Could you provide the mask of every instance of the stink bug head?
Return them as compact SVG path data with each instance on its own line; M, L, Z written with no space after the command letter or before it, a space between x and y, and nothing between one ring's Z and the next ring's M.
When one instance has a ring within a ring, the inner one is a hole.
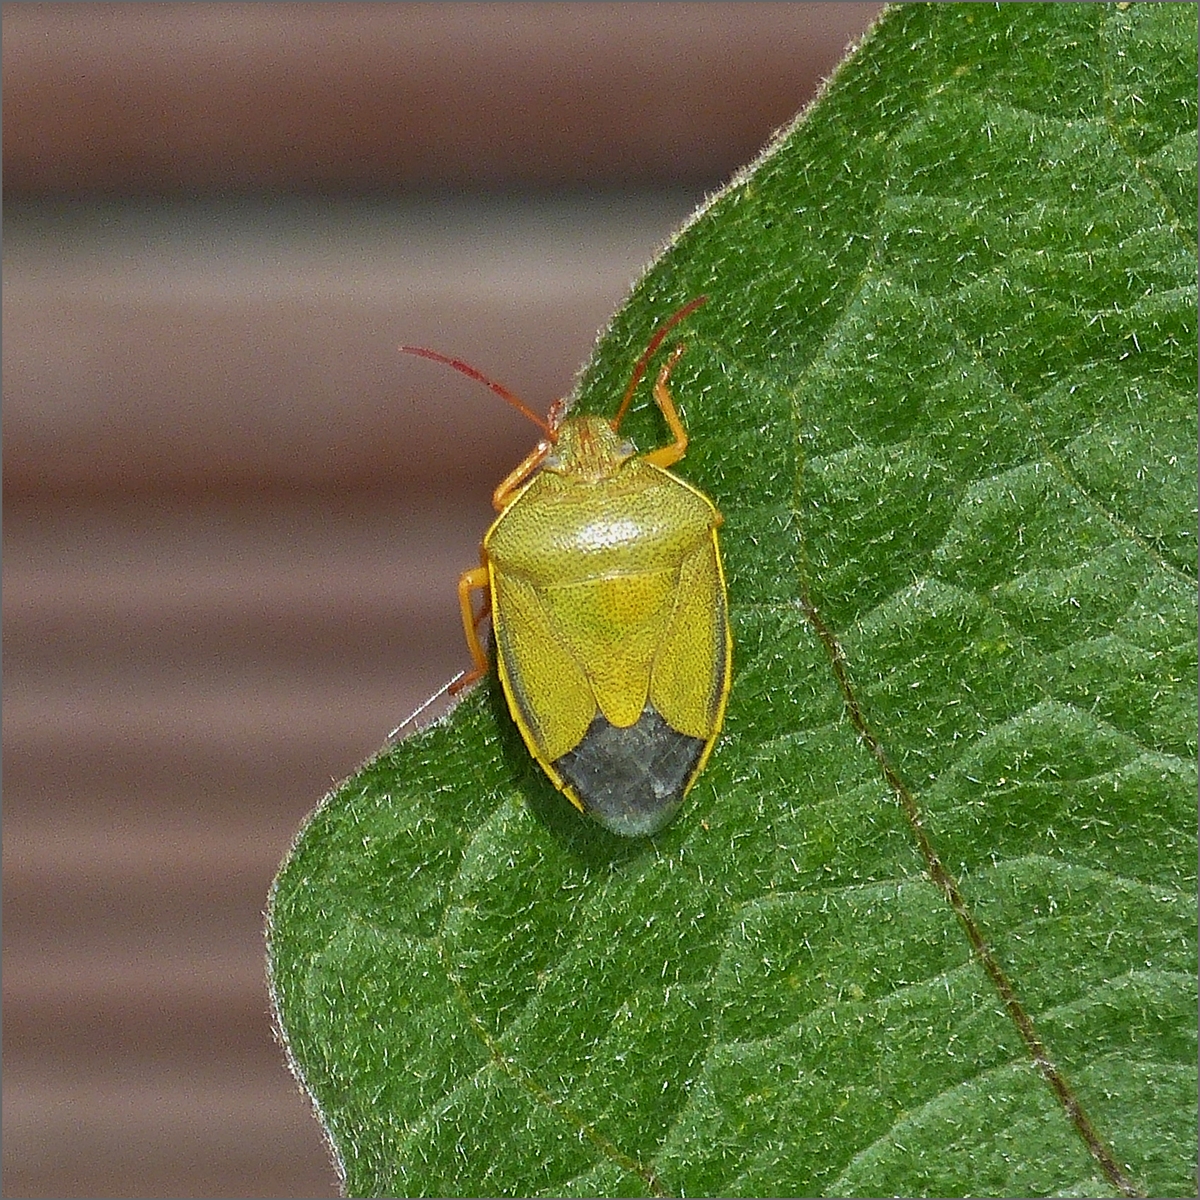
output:
M658 329L635 366L614 417L568 416L559 401L544 422L502 386L461 361L412 347L404 350L444 363L484 383L540 426L545 437L493 492L497 517L481 542L480 565L465 572L459 582L460 610L475 668L454 690L484 675L490 667L478 630L490 613L499 675L511 714L529 750L558 789L606 828L626 836L652 835L669 822L707 761L723 721L730 680L731 645L724 577L717 540L721 516L707 497L665 469L685 455L688 437L667 386L671 372L684 348L678 344L663 363L652 389L673 440L642 455L618 432L638 384L670 330L706 300L701 296L679 310ZM476 611L474 593L483 593L483 605Z
M597 483L612 477L627 460L635 456L637 451L633 443L620 437L609 420L601 417L580 416L564 420L556 430L556 441L541 463L543 469L584 482Z

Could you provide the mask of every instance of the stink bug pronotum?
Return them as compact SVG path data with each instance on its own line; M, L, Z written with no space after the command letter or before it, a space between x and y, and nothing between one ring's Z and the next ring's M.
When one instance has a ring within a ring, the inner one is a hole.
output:
M496 488L492 500L499 515L483 537L479 567L464 572L458 587L464 629L475 666L458 688L485 675L489 662L477 630L490 610L500 679L514 719L531 754L576 807L619 835L651 835L669 823L709 757L723 720L730 684L732 647L725 582L716 533L723 519L708 497L666 469L684 457L689 440L667 385L684 345L676 345L660 369L652 392L673 440L641 456L618 429L651 359L671 329L707 300L701 296L680 309L657 330L635 366L615 417L565 416L563 401L555 402L544 421L506 389L459 360L416 346L401 349L452 367L485 384L536 423L545 435L535 448ZM475 613L472 596L483 591L485 604Z

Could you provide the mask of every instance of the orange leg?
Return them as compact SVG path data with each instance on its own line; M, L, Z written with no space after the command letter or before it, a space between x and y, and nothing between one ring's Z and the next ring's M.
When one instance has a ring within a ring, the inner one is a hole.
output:
M533 451L511 472L502 480L493 493L493 507L498 512L502 512L512 501L513 495L539 467L551 449L551 442L544 440L539 442Z
M473 660L473 668L449 688L450 694L456 694L488 673L489 660L479 635L479 628L491 613L490 579L485 550L481 547L481 566L464 571L459 580L458 594L465 638ZM493 506L500 513L512 502L513 496L539 467L551 448L550 442L543 441L498 485L493 494ZM483 592L484 602L478 614L474 611L473 592Z
M686 348L681 344L674 349L661 369L653 389L654 397L673 436L672 442L646 454L643 460L658 467L666 468L679 461L685 455L688 444L688 434L682 423L673 400L667 388L667 383L673 367Z
M450 694L456 694L485 675L489 668L488 658L479 635L479 627L491 612L491 600L488 569L484 560L480 567L469 569L461 575L458 586L458 593L465 637L473 659L473 669L449 687ZM477 616L474 611L472 595L476 591L483 591L484 604Z

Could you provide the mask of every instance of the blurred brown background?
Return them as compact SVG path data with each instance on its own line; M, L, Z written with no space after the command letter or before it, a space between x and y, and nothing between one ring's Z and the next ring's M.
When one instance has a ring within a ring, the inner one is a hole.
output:
M262 911L271 877L297 826L329 786L379 747L388 731L465 662L453 588L490 516L488 491L532 443L534 432L481 387L395 353L402 340L466 356L541 408L568 387L600 327L669 232L801 107L878 10L875 4L91 4L5 4L3 11L4 264L3 1189L6 1196L334 1196L337 1188L318 1128L271 1039L262 963Z

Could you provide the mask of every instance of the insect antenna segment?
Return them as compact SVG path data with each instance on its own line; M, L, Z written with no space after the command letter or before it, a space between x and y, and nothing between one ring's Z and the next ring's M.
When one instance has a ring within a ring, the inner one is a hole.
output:
M446 365L475 380L484 384L525 416L542 430L551 441L555 440L555 428L544 418L538 415L512 392L463 361L423 347L403 345L398 348L404 353L428 359Z

